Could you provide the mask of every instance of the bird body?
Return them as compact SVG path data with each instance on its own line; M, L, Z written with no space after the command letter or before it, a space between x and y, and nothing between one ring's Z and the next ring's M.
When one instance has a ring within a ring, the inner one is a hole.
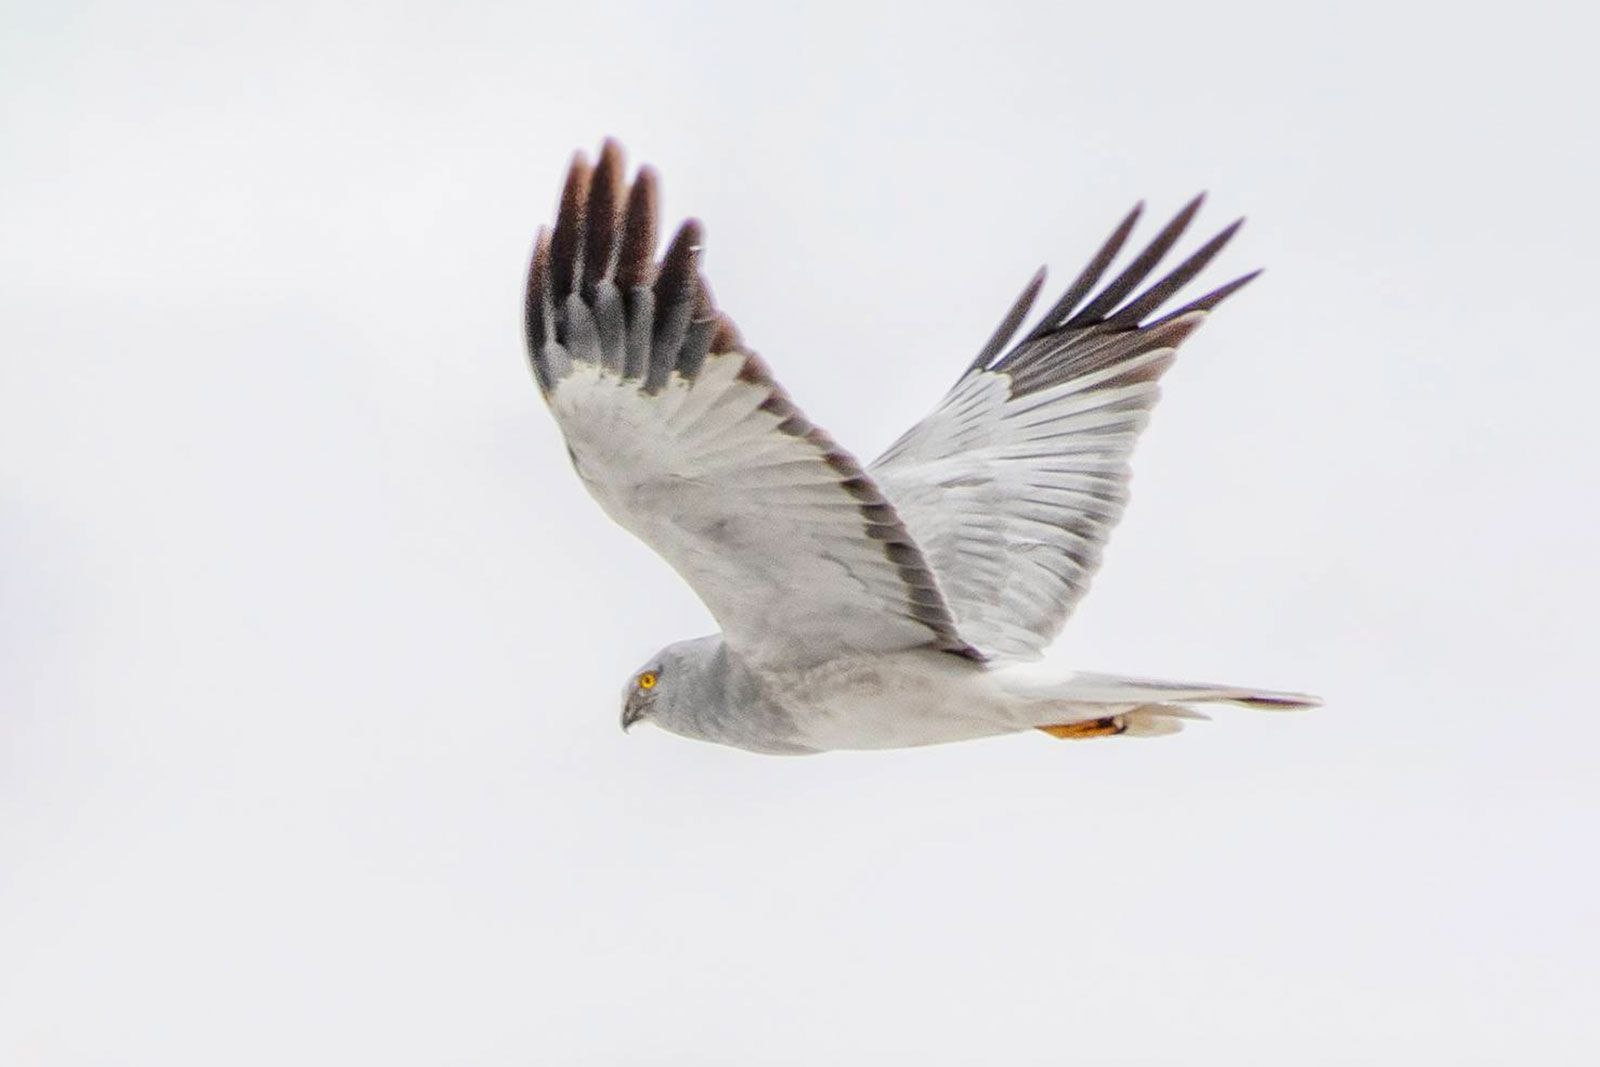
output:
M656 674L658 696L641 699L633 681L624 694L625 726L643 718L682 736L768 754L805 754L836 750L892 749L983 738L1027 730L1105 723L1100 732L1060 736L1159 735L1178 731L1184 719L1205 719L1185 704L1224 701L1265 708L1300 708L1309 699L1300 695L1186 683L1169 683L1076 672L1063 675L1020 664L986 664L923 647L887 654L832 657L812 665L753 671L717 634L669 646L635 675Z
M684 736L772 754L799 754L841 749L887 749L980 738L1027 728L1025 702L1012 700L996 682L997 673L967 659L920 647L890 654L838 656L815 663L754 671L717 636L682 643L644 669L658 673L661 695L643 717Z
M1140 213L1131 212L1060 299L1024 334L1016 336L1044 281L1040 271L943 401L874 463L864 465L808 420L713 302L700 272L700 224L686 222L656 262L655 177L647 167L627 184L619 149L608 141L593 168L580 154L570 170L554 230L539 233L529 277L526 326L533 369L581 479L609 516L649 544L695 588L723 628L722 634L671 645L635 674L624 693L623 726L645 719L685 736L773 754L918 746L1039 728L1058 737L1170 734L1197 715L1187 705L1218 701L1273 708L1311 706L1315 698L1254 689L1151 681L1081 673L1052 677L1020 666L1042 653L1085 591L1127 498L1128 458L1178 347L1218 303L1255 276L1248 274L1156 319L1151 317L1222 248L1239 224L1227 227L1162 278L1144 284L1200 207L1191 201L1122 272L1101 283Z

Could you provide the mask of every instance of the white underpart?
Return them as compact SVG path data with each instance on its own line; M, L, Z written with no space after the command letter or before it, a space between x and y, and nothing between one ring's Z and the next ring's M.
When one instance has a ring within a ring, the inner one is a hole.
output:
M800 743L815 750L896 748L942 743L1011 733L1045 721L1037 701L1008 694L999 683L997 672L974 669L972 664L942 652L916 651L890 655L843 657L804 671L791 672L774 679L774 692L793 718Z
M804 745L818 749L877 749L928 745L1011 733L1039 726L1090 720L1133 709L1141 701L1121 699L1116 704L1075 703L1063 698L1071 679L1048 680L1016 676L1012 669L982 669L948 654L920 650L897 654L840 658L804 671L791 672L774 679L783 704L792 715Z
M985 669L944 653L918 650L888 655L845 657L802 671L782 672L770 680L798 730L794 740L814 750L900 748L974 739L1035 728L1119 717L1130 736L1156 736L1178 732L1184 720L1206 719L1188 704L1276 702L1285 709L1318 705L1316 697L1243 687L1129 678L1086 672L1063 674L1027 664Z

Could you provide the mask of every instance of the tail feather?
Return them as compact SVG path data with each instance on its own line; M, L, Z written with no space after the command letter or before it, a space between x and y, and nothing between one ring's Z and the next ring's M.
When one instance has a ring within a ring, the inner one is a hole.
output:
M1322 704L1320 698L1307 694L1234 686L1146 679L1078 671L1054 688L1052 695L1061 700L1111 704L1142 704L1149 703L1178 704L1223 702L1265 710L1295 710L1317 707Z
M1129 736L1147 737L1162 736L1178 733L1184 728L1186 721L1209 721L1210 716L1177 704L1153 704L1139 707L1123 716L1127 724L1124 733Z
M1321 706L1321 699L1305 694L1201 683L1163 681L1081 672L1051 683L1013 680L1008 683L1013 692L1038 707L1042 719L1036 727L1059 738L1075 738L1114 735L1139 736L1161 736L1179 732L1186 722L1210 718L1188 704L1228 703L1261 710L1296 710Z

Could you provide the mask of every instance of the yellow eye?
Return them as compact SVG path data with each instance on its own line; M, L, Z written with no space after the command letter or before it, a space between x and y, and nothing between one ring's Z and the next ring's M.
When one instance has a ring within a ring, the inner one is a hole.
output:
M657 677L655 673L651 672L645 672L638 677L637 684L639 688L647 690L653 688L657 683Z

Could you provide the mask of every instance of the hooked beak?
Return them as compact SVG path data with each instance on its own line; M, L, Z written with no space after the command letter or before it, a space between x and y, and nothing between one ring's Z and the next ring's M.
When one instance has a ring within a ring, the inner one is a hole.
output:
M644 717L644 709L629 702L624 708L621 717L621 727L624 733L628 732L631 726Z

